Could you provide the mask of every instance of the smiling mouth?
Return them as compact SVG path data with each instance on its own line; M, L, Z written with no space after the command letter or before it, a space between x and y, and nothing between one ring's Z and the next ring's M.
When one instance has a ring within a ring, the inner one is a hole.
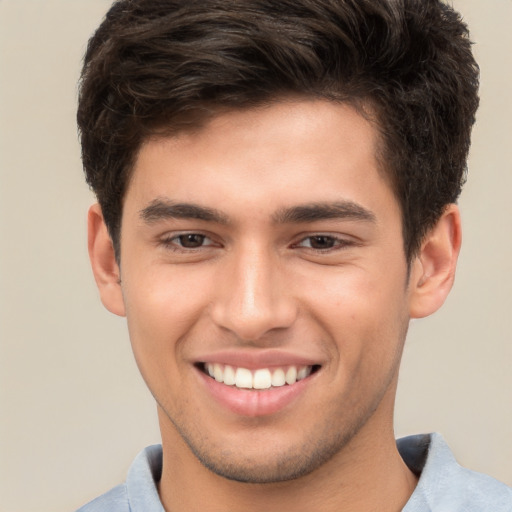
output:
M296 383L308 377L320 369L320 365L300 366L292 365L283 367L269 368L262 368L254 370L215 363L199 363L197 366L202 372L218 382L241 389L249 389L262 390L286 386L292 386Z

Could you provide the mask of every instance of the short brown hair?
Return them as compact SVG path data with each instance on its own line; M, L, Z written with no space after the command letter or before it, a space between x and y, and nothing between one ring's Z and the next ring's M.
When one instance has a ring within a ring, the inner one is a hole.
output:
M409 259L415 254L425 233L434 225L448 203L456 202L464 181L471 129L478 104L478 67L473 59L468 32L458 13L438 0L117 0L88 44L81 80L78 116L84 166L88 182L97 196L119 260L120 256L120 230L123 199L135 158L144 140L164 130L170 133L197 126L220 109L246 109L290 94L372 106L382 138L381 156L402 210L405 253Z

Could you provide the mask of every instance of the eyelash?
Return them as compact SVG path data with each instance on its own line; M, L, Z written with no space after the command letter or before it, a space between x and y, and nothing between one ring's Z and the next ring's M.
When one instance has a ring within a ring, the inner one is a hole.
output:
M204 247L209 247L215 245L212 239L206 235L202 233L194 232L185 232L187 233L182 233L170 235L166 237L161 240L161 244L166 248L178 252L191 252L200 249ZM183 240L179 240L187 237L201 237L201 244L196 247L187 247L183 245ZM202 243L207 239L210 243L206 244Z
M301 239L295 244L294 243L294 247L302 247L309 250L317 252L326 253L332 251L340 250L351 246L356 245L354 241L328 234L323 234L319 234L309 235ZM323 239L331 243L330 247L312 247L311 242L316 239L317 242ZM309 241L309 246L302 245L305 241Z
M166 248L178 252L192 252L203 248L217 245L210 237L202 233L196 232L187 232L170 235L162 239L161 244ZM323 253L339 250L355 245L354 241L327 234L314 234L302 238L291 246L294 248L299 247L312 251ZM183 240L187 237L200 237L199 245L195 247L186 247ZM329 247L313 247L315 241L321 243L323 241L328 243ZM308 245L303 245L306 241L310 241ZM203 244L206 239L210 243Z

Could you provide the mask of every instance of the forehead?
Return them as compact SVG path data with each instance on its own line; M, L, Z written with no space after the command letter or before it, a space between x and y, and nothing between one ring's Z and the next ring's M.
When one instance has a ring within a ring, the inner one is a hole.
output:
M391 190L378 161L379 136L375 125L350 105L320 100L289 100L249 110L226 112L218 115L196 130L148 140L139 152L127 193L127 199L136 200L138 204L148 204L156 198L164 196L181 201L198 203L227 212L244 201L246 208L251 208L279 209L293 203L333 202L342 199L359 202L372 201L368 194L370 189L382 189L388 201Z

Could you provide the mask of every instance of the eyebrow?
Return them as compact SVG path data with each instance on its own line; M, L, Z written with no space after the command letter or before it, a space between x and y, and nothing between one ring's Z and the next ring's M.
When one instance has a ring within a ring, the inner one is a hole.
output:
M311 223L316 221L334 219L344 219L376 223L376 217L374 213L358 204L351 201L340 201L325 203L314 203L279 209L271 218L276 224ZM157 198L140 211L140 216L146 223L151 224L167 219L194 219L226 225L229 224L229 218L221 211L211 208L189 203L176 203L166 198Z
M314 203L281 209L273 216L275 222L280 224L291 223L309 223L322 220L337 219L344 219L374 223L376 222L376 217L374 213L360 205L351 201L338 201L340 202L318 203Z
M161 220L170 219L192 219L223 224L228 224L228 220L227 216L218 210L189 203L176 203L166 199L159 198L154 200L147 206L140 211L140 216L146 223L150 224L155 223Z

